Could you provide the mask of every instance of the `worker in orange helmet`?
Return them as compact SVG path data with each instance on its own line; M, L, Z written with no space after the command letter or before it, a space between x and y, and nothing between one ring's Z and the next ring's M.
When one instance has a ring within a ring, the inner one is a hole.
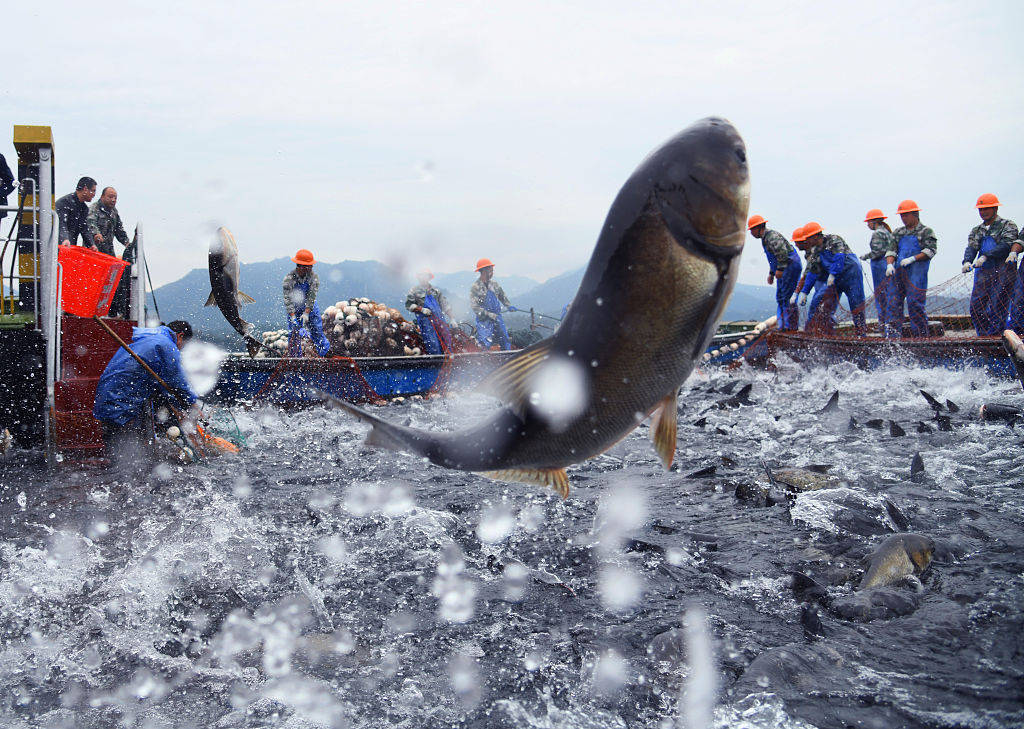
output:
M1020 248L1019 231L1015 223L998 215L999 200L994 194L986 193L978 197L976 205L982 223L971 230L964 253L962 273L975 272L970 307L970 315L978 336L999 335L1007 325L1015 281L1017 276L1016 263Z
M759 215L754 215L748 221L748 229L753 237L760 239L769 264L768 285L776 284L777 318L780 331L796 330L799 325L797 308L791 304L790 300L796 290L797 284L801 277L802 266L799 255L793 245L780 232L767 228L765 219Z
M307 249L300 249L291 260L296 264L295 269L287 274L283 282L283 297L287 315L289 331L289 356L301 356L303 339L311 340L318 354L325 356L330 348L330 344L324 333L321 315L316 299L319 287L318 275L312 269L316 262L312 253Z
M797 302L800 307L806 306L808 302L808 295L813 290L804 331L814 331L831 328L834 324L833 315L829 314L828 321L831 326L825 325L819 314L823 301L828 289L830 273L821 260L823 245L816 245L822 229L819 223L811 221L800 228L800 239L797 245L805 254L805 267L806 275L800 287Z
M886 319L888 315L888 305L889 291L893 283L892 275L896 268L886 260L887 253L896 247L891 229L882 210L876 208L868 211L864 222L872 232L868 252L860 256L861 260L869 261L874 291L875 304L880 331L884 330Z
M511 342L502 315L502 304L510 311L516 311L500 286L493 278L494 265L488 258L482 258L477 261L476 267L479 277L472 285L469 294L471 307L476 317L477 341L486 350L497 344L504 350L511 350Z
M893 233L895 247L887 253L886 259L891 268L887 266L887 274L893 278L894 282L889 299L889 313L887 317L886 334L889 338L901 338L904 312L904 300L909 317L911 337L925 337L929 334L925 309L929 265L937 250L937 240L933 230L920 222L920 209L916 202L908 199L901 202L897 210L904 224Z

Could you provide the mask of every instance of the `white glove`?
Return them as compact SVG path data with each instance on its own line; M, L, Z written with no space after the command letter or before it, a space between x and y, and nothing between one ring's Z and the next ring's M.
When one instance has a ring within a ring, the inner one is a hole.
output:
M965 274L970 272L973 268L973 264L970 262L965 262L962 267L961 271Z
M900 261L900 265L903 267L907 267L912 264L916 262L916 257L910 256L905 258Z
M888 263L886 269L885 275L888 277L894 276L895 272L895 267L893 263Z
M987 256L981 255L977 257L974 263L974 268L979 268L983 266L987 259Z
M425 316L429 316L431 315L431 311L429 308L425 307L421 307L420 312L421 313Z
M1011 250L1006 259L1007 263L1017 264L1020 253L1019 251L1015 251Z
M309 318L309 314L305 312L301 315L302 326L303 325L304 327L308 327Z
M835 281L835 276L832 274L830 274L827 279L827 286L833 286Z
M807 294L801 291L798 298L798 302L797 302L799 306L805 306L807 302Z

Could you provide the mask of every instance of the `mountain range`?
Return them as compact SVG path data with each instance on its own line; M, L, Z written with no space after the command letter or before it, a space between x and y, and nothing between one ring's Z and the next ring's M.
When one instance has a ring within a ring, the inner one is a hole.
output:
M318 302L322 309L342 298L367 297L404 311L405 295L414 283L412 279L377 261L346 261L334 264L318 263L315 269L320 279ZM235 345L238 338L215 306L204 307L210 290L208 271L204 268L193 270L180 279L156 289L155 296L161 320L187 319L204 339ZM242 318L253 323L259 332L285 327L282 279L294 264L285 257L267 262L242 263L239 289L255 299L255 303L242 308ZM540 282L524 276L495 276L517 309L531 309L548 317L559 317L563 308L574 296L585 272L582 267ZM722 320L762 320L775 312L774 287L738 284ZM472 270L436 275L432 283L444 292L450 301L456 321L473 321L468 300L469 287L477 276ZM529 326L528 314L506 314L506 321L510 329ZM553 320L540 317L538 323L553 324Z

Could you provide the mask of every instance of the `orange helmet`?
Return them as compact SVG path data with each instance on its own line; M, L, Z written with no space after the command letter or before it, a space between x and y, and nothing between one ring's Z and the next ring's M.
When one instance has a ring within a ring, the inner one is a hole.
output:
M765 219L759 215L754 215L748 219L748 230L752 230L753 228L766 223Z
M801 242L805 239L804 232L804 227L802 226L794 230L792 238L793 242Z
M300 249L291 260L298 265L304 265L311 266L316 263L312 252L306 249Z
M477 262L475 271L479 272L482 268L493 267L494 265L489 259L485 258L480 258Z
M897 211L898 214L913 212L920 212L919 206L913 200L907 199L900 202Z
M997 207L1001 204L995 194L988 193L980 195L977 201L976 208L981 209L991 207Z
M865 221L863 222L868 222L872 220L884 220L888 217L885 216L881 210L876 208L869 210L866 214Z
M813 221L806 224L803 229L803 239L805 240L823 231L822 226L818 223Z

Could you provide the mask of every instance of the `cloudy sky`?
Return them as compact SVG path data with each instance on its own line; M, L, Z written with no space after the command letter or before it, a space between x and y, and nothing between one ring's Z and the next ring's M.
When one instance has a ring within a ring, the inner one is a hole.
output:
M966 235L977 220L973 202L982 191L999 194L1005 215L1024 223L1024 95L1024 3L1014 2L594 2L219 2L181 0L173 3L19 3L5 10L2 152L14 166L10 124L50 124L55 135L58 193L68 192L83 173L118 188L125 225L144 222L152 274L158 286L204 264L210 232L221 223L234 231L246 261L268 260L308 246L324 261L374 258L410 268L425 264L443 272L470 268L477 257L490 256L502 271L543 279L586 262L611 200L645 154L693 120L713 113L731 118L745 138L752 167L752 208L785 233L811 219L844 236L858 253L867 249L864 211L877 205L893 216L900 199L914 197L940 240L932 283L957 274ZM741 281L761 283L767 266L758 242L748 239Z

